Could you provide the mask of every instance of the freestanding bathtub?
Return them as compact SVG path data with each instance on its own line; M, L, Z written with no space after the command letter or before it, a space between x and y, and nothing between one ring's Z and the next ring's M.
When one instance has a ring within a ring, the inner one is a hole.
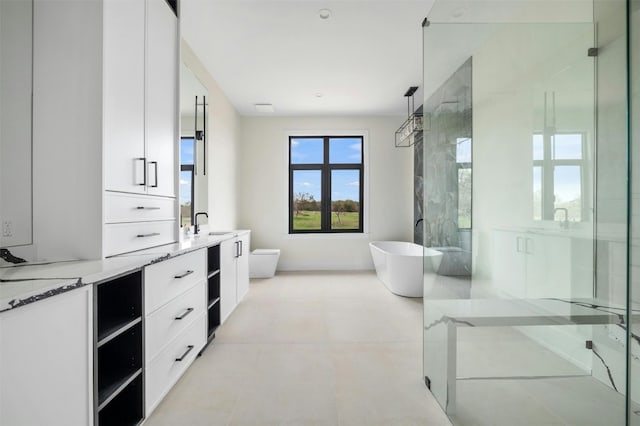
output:
M381 280L388 290L397 295L408 297L423 297L424 274L435 274L439 267L442 256L442 252L409 242L393 241L375 241L369 243L370 248L377 276Z

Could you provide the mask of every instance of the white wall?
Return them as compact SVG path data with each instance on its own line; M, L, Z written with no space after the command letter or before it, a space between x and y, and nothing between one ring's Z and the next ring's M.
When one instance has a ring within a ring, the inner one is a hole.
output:
M281 252L278 270L330 270L369 269L373 268L368 246L368 241L381 240L398 240L411 241L413 230L413 149L394 148L394 133L404 117L242 117L242 140L238 165L239 177L239 227L252 230L252 248L280 248ZM369 156L365 172L369 177L368 191L365 185L365 205L368 199L369 210L365 217L368 222L368 234L360 234L288 236L288 165L287 160L288 132L302 132L337 131L367 131L368 139L365 143L365 156Z
M207 162L208 186L208 205L209 225L211 229L229 230L237 228L237 195L238 191L237 180L237 149L240 139L240 116L221 89L190 47L183 40L181 46L181 58L208 91L208 103L209 107L207 128L208 132Z

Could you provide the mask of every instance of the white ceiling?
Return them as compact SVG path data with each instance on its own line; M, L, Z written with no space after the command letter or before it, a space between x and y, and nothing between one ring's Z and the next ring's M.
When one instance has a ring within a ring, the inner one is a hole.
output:
M275 109L274 115L402 115L407 114L407 99L403 96L408 86L422 86L422 21L432 7L434 0L346 0L336 1L290 0L181 0L181 35L198 56L241 115L261 115L254 110L255 103L272 103ZM319 19L318 10L329 8L333 14L329 20ZM422 103L422 90L415 94L416 107Z

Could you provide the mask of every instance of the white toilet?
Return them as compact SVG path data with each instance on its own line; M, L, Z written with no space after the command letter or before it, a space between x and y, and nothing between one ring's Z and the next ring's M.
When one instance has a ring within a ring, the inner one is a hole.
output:
M250 253L249 268L250 278L269 278L274 276L280 254L280 249L255 249Z

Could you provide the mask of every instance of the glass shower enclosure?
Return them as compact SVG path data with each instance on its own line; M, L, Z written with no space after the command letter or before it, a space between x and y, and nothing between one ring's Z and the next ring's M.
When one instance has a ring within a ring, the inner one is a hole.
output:
M640 0L552 1L467 1L437 0L423 25L424 67L423 197L424 279L424 382L454 424L500 424L640 425L640 154Z

